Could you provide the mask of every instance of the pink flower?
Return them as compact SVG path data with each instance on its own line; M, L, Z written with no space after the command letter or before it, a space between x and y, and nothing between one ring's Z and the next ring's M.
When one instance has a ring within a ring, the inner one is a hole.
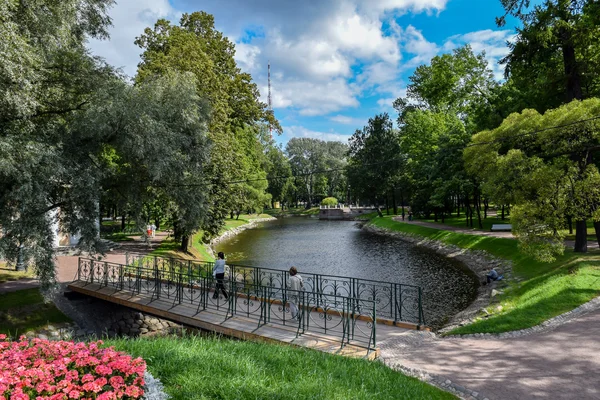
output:
M110 378L109 381L111 385L114 389L118 389L125 384L123 377L119 376L114 376Z

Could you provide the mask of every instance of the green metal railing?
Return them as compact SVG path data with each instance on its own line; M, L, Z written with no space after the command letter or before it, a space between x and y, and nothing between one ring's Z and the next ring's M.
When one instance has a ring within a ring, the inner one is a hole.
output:
M152 302L156 301L167 302L171 309L180 305L194 305L196 315L204 311L215 311L224 313L226 319L236 316L247 318L257 323L257 328L267 324L278 325L293 329L297 337L307 332L314 334L321 334L339 338L341 347L351 343L374 351L376 344L376 324L378 308L376 301L349 297L336 294L327 294L308 291L296 291L283 287L268 286L253 282L230 279L221 280L226 294L216 290L218 282L211 274L203 273L190 269L161 268L158 260L148 268L144 263L129 265L79 258L77 276L77 280L84 282L88 285L95 284L101 289L106 288L114 289L114 293L121 292L150 296ZM295 306L298 315L292 315Z
M426 324L423 309L423 291L419 286L357 278L301 272L304 282L306 291L318 295L332 295L349 297L358 300L358 313L365 309L367 315L370 309L369 302L373 301L377 303L378 317L398 322L409 322L421 326ZM187 274L188 280L201 279L206 276L211 276L214 263L127 253L126 258L126 264L135 267L154 268ZM289 277L289 271L232 264L228 264L226 275L228 280L240 283L280 288L288 287Z

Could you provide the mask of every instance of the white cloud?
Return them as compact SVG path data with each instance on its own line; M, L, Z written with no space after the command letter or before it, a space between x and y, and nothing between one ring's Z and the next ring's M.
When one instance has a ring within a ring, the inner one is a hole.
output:
M261 54L261 50L259 47L249 44L244 43L236 44L235 51L236 49L235 59L238 64L244 71L252 73L252 72L257 71L257 69L260 65L258 58Z
M109 12L113 25L109 30L110 36L110 41L101 41L94 39L90 40L88 46L94 54L101 56L110 64L117 67L121 67L128 76L133 77L136 72L142 50L134 44L135 38L141 35L146 27L153 27L158 18L164 18L174 20L178 19L181 14L171 6L168 0L147 0L142 2L137 0L119 0Z
M432 58L439 53L440 49L435 43L427 41L422 32L411 25L409 25L406 29L401 32L401 36L403 45L403 50L407 53L414 55L410 60L403 64L403 69L413 68L423 64L429 63Z
M331 121L346 125L364 126L366 122L366 120L362 118L358 118L341 115L336 115L334 116L329 118Z
M318 139L326 141L337 141L347 143L351 135L345 135L334 132L323 132L313 131L305 128L301 126L291 126L283 128L284 132L284 136L289 139L293 137L298 137L311 138Z
M497 31L488 29L449 37L444 44L444 50L449 51L465 44L470 44L475 54L485 51L488 63L494 74L495 79L500 80L504 78L504 67L497 63L510 52L506 42L514 40L515 36L514 32L510 30L501 30Z

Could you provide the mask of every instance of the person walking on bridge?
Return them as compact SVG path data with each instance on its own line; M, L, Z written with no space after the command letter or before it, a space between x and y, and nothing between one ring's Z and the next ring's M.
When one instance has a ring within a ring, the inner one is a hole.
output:
M303 290L304 287L303 283L303 279L298 273L296 267L292 266L289 271L290 278L289 279L289 287L290 291L289 300L290 311L292 315L292 319L296 319L298 316L298 309L297 305L299 298L299 291Z
M223 283L224 279L225 271L225 266L224 253L219 251L218 255L218 259L215 261L213 271L213 276L216 280L217 284L213 295L213 299L218 299L219 290L221 290L226 301L228 299L228 295Z

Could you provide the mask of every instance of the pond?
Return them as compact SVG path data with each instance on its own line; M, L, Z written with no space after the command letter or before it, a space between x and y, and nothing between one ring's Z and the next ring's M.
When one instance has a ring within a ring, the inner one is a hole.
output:
M288 217L260 224L218 244L215 250L224 252L228 262L252 266L286 270L295 265L299 272L344 276L421 286L423 290L423 307L427 325L436 328L441 327L448 318L467 307L476 296L478 281L476 276L460 263L396 238L379 235L362 230L356 221L321 221L315 218Z

